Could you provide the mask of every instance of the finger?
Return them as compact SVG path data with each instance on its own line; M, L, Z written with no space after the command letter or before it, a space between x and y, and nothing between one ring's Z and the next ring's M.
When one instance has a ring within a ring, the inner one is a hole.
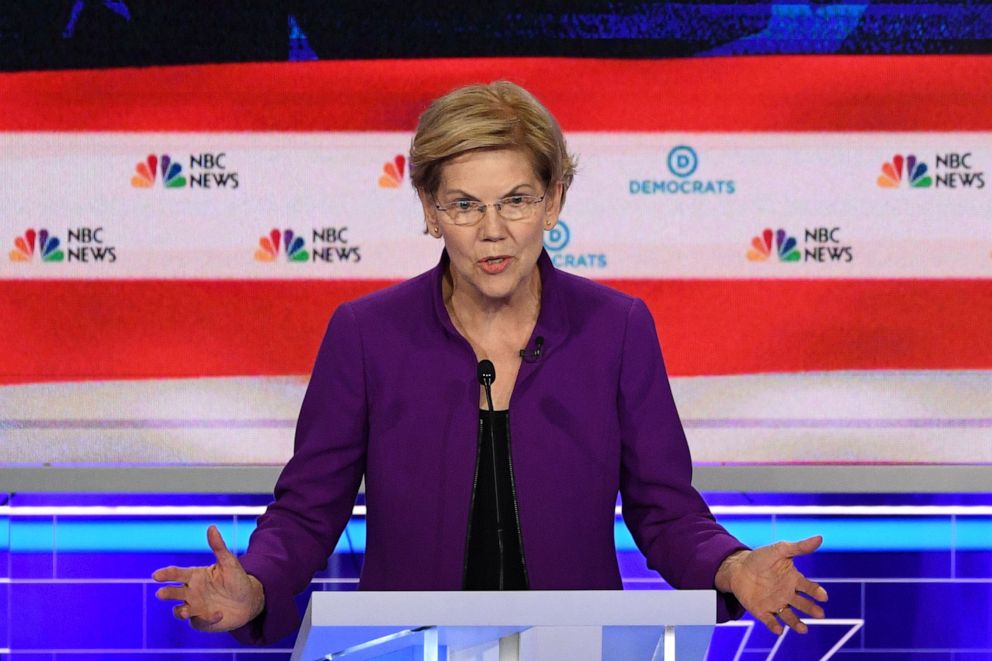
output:
M815 582L807 579L804 576L798 583L797 590L806 594L819 601L828 601L828 593L822 586Z
M789 601L789 605L808 615L818 619L824 618L825 614L823 609L815 603L796 593Z
M823 541L822 536L817 535L797 542L786 543L787 549L787 555L790 557L812 553L820 547Z
M786 607L778 616L783 622L798 633L803 634L807 633L808 629L806 624L802 622L792 609L790 607Z
M193 573L193 569L171 566L162 568L157 570L152 574L152 578L159 582L173 582L188 583Z
M764 624L770 631L776 635L781 635L784 629L772 613L767 613L765 614L755 614L754 617Z
M190 619L191 626L197 630L204 631L208 630L220 623L223 618L222 612L218 611L208 618L204 617L196 616Z
M190 615L190 609L188 604L183 603L173 607L173 613L176 618L181 620L185 620L189 619Z
M219 530L215 525L208 526L207 535L208 543L216 558L219 564L230 564L231 560L237 560L229 550Z
M184 586L168 586L158 589L155 594L155 597L164 601L180 601L185 602L187 599L188 588Z

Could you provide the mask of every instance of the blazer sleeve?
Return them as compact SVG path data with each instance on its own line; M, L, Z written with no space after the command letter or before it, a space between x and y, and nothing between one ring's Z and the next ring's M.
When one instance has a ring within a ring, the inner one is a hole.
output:
M349 303L338 306L331 319L319 350L297 422L293 455L283 470L275 487L275 500L258 520L246 553L239 559L246 571L257 578L264 588L265 609L256 619L231 633L242 643L269 644L291 633L300 623L294 596L306 588L316 571L324 567L350 517L360 483L365 470L368 426L363 350L357 321Z
M646 557L648 566L660 573L669 584L679 589L715 589L714 580L720 564L729 554L747 547L716 522L703 499L691 484L692 472L691 458L665 369L653 318L643 301L635 299L628 312L621 364L618 400L622 444L620 485L623 517L639 549ZM717 620L722 621L738 617L745 612L732 594L718 593Z

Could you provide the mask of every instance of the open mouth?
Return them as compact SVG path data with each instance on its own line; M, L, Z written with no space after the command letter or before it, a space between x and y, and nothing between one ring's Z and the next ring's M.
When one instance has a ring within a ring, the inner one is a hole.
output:
M491 274L497 274L502 272L509 265L511 258L507 256L497 256L493 257L485 258L478 262L485 272Z

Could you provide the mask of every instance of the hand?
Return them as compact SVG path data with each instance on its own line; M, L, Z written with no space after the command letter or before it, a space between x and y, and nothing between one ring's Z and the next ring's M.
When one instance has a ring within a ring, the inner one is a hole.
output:
M805 578L794 566L792 557L811 553L821 546L822 537L816 536L794 543L780 542L750 551L736 553L727 558L717 572L716 585L721 591L731 592L750 613L778 636L784 629L776 617L798 633L805 633L809 630L793 609L819 619L824 618L824 610L814 601L827 601L828 595L823 587Z
M227 631L240 627L255 618L264 608L264 593L261 583L254 577L246 573L237 558L228 550L220 533L216 526L209 526L207 533L208 543L216 558L216 562L208 567L167 567L156 570L151 577L158 582L177 582L183 585L163 587L156 591L156 597L161 600L174 600L183 602L173 608L174 615L180 619L188 620L193 628L203 631Z

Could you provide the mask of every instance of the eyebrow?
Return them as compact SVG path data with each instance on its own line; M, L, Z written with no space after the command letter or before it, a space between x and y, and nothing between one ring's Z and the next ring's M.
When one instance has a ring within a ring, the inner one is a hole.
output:
M461 189L453 189L442 195L443 197L454 196L462 197L478 201L482 201L479 198ZM513 195L517 193L520 188L535 188L531 183L520 183L510 189L510 191L500 196L498 199L502 199Z

